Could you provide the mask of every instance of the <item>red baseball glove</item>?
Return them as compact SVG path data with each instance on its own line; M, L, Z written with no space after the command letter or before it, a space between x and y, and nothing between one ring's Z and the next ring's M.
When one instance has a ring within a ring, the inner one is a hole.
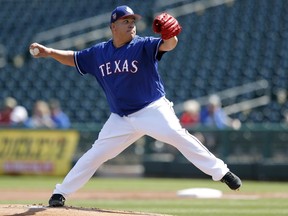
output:
M166 40L178 35L181 32L182 28L178 22L174 17L169 14L165 13L163 13L155 17L152 27L154 32L157 33L161 34L162 39Z

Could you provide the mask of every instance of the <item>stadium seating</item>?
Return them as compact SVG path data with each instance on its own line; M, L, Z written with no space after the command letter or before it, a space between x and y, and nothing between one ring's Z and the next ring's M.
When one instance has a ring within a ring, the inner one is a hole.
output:
M285 112L288 108L288 101L281 105L277 101L277 90L287 89L288 83L288 57L288 0L235 0L234 4L228 5L222 5L207 9L201 13L195 13L178 17L179 21L183 27L183 31L179 36L179 43L177 48L170 53L164 55L159 65L160 72L165 83L168 98L176 104L192 98L196 98L261 79L266 79L269 83L272 101L266 106L256 108L246 113L235 113L232 117L237 117L243 122L283 122ZM8 63L0 70L0 100L7 96L13 96L31 112L34 102L38 99L48 100L52 98L59 98L63 108L68 114L73 122L103 122L110 113L103 93L93 77L78 75L75 69L61 65L51 59L32 59L28 51L28 46L34 39L36 33L111 11L118 1L106 0L68 0L47 0L43 1L33 0L1 0L0 21L1 25L0 42L5 48ZM154 35L150 26L155 12L159 12L157 8L157 1L150 0L146 1L121 1L121 3L130 5L136 12L141 14L148 27L142 31L137 32L141 35ZM255 98L256 94L249 94L235 98L234 102ZM15 60L16 55L23 59L25 63L16 65ZM179 5L195 1L177 1ZM108 21L102 25L108 26Z

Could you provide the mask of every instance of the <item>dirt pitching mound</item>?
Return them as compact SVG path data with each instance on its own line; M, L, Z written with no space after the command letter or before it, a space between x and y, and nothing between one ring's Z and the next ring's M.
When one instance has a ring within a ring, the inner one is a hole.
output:
M122 211L106 210L94 208L85 208L69 207L53 208L41 205L20 205L14 204L16 205L0 205L0 215L3 216L27 216L31 215L36 216L88 216L164 216L164 215L136 212Z

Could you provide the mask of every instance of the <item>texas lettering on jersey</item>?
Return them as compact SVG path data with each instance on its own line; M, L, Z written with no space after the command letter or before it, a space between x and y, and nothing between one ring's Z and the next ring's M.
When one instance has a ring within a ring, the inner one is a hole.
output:
M133 40L119 48L115 48L112 39L95 45L89 48L75 52L74 58L76 66L76 68L81 75L88 73L95 77L98 82L105 93L111 112L115 113L121 116L128 115L137 111L148 105L150 103L164 96L165 92L163 84L158 71L158 60L156 57L158 53L158 48L162 42L162 38L148 37L143 37L135 36Z
M111 62L106 62L106 63L99 66L99 68L102 74L102 77L117 73L127 72L136 73L138 70L138 61L136 60L130 61L126 59L127 60L118 60Z

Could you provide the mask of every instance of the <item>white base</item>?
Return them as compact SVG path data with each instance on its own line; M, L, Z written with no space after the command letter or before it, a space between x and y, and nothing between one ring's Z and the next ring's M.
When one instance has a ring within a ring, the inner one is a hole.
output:
M178 196L183 197L200 198L221 198L223 194L222 191L214 189L208 188L191 188L189 189L179 190L177 193Z

